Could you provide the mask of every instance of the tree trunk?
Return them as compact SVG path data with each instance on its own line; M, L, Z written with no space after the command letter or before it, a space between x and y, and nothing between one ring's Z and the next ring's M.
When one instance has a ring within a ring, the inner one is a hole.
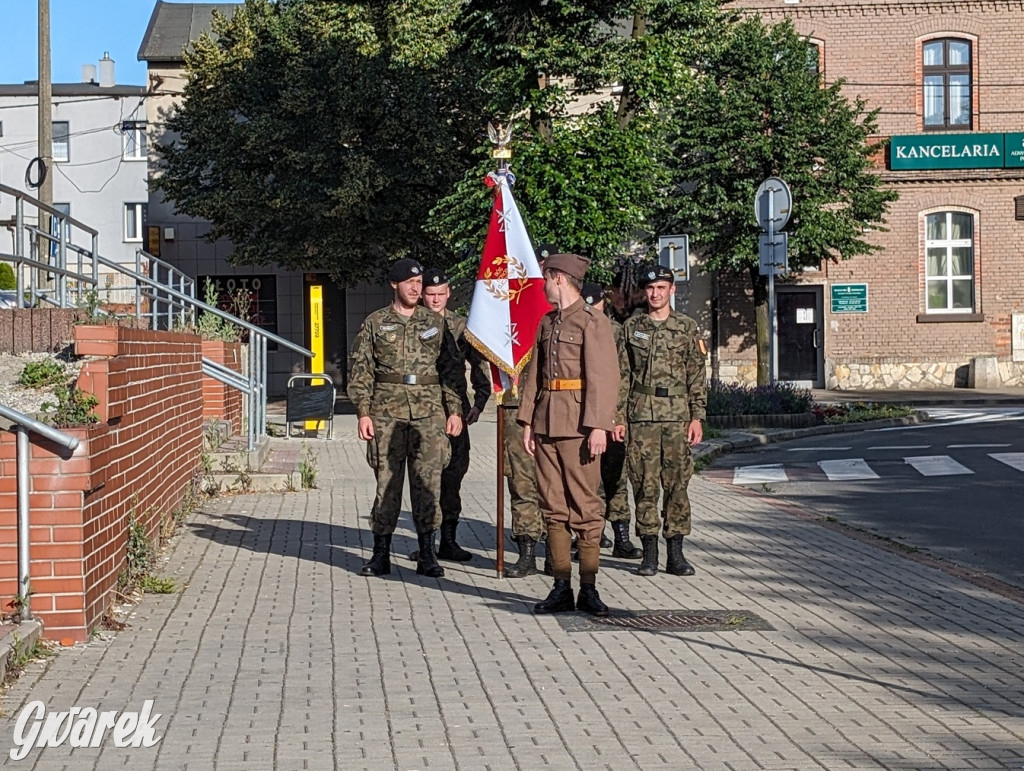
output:
M771 332L769 313L767 282L767 277L760 274L758 266L754 265L749 269L753 293L756 330L755 334L757 357L757 385L765 385L769 384L769 336Z

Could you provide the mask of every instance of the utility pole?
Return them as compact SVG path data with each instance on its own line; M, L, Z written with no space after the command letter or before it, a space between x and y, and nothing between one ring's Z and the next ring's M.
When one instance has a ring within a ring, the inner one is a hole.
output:
M36 197L45 204L53 205L52 108L51 65L50 48L50 0L38 0L38 91L37 114L38 118L37 141L37 155L42 161L43 167L40 173L44 177L36 193ZM38 240L37 259L42 262L49 262L50 242L41 236ZM39 210L38 228L45 233L49 233L51 228L51 218L48 212ZM45 286L48 280L44 272L40 277L40 285Z

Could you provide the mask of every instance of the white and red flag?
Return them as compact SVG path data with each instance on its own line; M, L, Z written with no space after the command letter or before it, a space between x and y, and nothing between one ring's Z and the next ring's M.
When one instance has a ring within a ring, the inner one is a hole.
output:
M515 386L519 375L529 360L540 319L552 308L545 297L543 276L528 234L513 197L506 172L490 173L485 183L495 188L494 203L467 324L466 339L491 362L494 387L496 394Z

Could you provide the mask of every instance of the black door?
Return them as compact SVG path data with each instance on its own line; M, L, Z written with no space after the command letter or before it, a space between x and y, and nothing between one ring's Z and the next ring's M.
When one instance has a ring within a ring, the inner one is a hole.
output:
M823 323L823 292L820 286L805 287L789 287L777 289L777 379L812 388L823 386Z

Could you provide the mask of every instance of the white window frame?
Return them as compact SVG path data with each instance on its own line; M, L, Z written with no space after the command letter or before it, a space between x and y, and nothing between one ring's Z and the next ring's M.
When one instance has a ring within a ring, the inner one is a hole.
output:
M925 290L924 302L926 314L969 314L975 312L976 298L976 257L974 245L974 236L976 224L976 216L974 212L959 210L932 211L924 215L924 268ZM953 307L953 283L968 279L970 283L971 305L965 308ZM971 261L969 274L953 274L953 248L970 248ZM970 238L955 239L948 237L952 232L952 215L959 215L971 217ZM946 249L945 275L929 275L929 251L941 248ZM946 307L934 308L929 305L930 294L929 289L930 285L939 282L946 282ZM931 217L945 217L947 238L932 240L928 238L928 222Z
M70 145L71 133L69 121L53 121L51 124L51 134L52 154L54 162L70 162ZM63 125L67 126L66 138L64 143L65 152L62 158L58 156L57 147L58 149L56 134L52 128L58 125Z
M124 228L124 242L129 243L141 243L143 239L147 206L146 202L128 202L124 204L123 224ZM129 232L130 218L130 213L134 215L136 229L137 233L133 234Z
M123 145L123 159L130 161L143 161L147 160L147 148L146 123L137 123L135 128L124 131L122 135Z

